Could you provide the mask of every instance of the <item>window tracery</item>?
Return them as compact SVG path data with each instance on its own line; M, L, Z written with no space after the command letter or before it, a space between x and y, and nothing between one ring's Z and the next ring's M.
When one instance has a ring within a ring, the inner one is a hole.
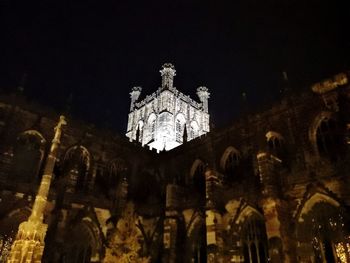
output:
M78 191L84 190L87 183L87 174L89 170L90 166L90 160L91 162L90 154L85 147L81 146L74 146L67 151L64 160L64 173L67 177L66 191L72 193Z
M339 126L335 119L331 118L323 118L319 124L316 131L316 142L319 153L322 156L330 157L332 160L336 160L339 156L341 154L341 150L343 145L343 137L341 134Z
M349 217L342 210L324 201L320 201L312 206L308 213L303 215L303 221L299 222L297 229L297 236L300 247L305 250L303 257L299 257L300 261L308 259L315 263L322 262L349 262L350 258L350 234L348 228Z
M266 230L264 221L255 215L252 215L245 221L242 227L241 235L242 245L242 252L244 259L244 263L259 262L267 262L267 241Z

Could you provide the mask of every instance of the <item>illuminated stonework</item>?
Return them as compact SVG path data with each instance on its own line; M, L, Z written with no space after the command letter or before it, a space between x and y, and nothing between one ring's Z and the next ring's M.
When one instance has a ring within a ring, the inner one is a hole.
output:
M158 90L141 101L137 102L141 93L141 87L134 87L131 92L131 103L126 136L132 141L137 140L144 145L149 145L150 149L154 148L159 151L164 150L168 151L182 144L184 139L191 140L204 134L209 132L208 99L210 95L206 87L198 87L197 94L200 100L200 104L179 91L173 86L173 82L176 72L173 65L166 63L160 71L162 78L162 86Z
M12 246L9 258L7 262L10 263L20 263L24 262L28 263L41 262L42 257L45 245L45 238L48 227L48 225L44 223L44 213L50 188L54 167L56 161L58 148L62 132L62 125L66 124L64 116L61 116L57 126L55 128L55 133L45 167L43 176L42 177L38 192L35 199L31 214L28 220L21 223L18 230L15 241Z

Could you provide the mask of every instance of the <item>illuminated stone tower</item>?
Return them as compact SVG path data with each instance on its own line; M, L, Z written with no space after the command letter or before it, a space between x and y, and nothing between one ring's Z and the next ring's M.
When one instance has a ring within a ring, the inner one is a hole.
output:
M47 198L49 193L52 175L57 156L57 152L60 141L62 130L62 125L66 124L64 116L61 116L57 126L55 128L55 134L52 143L49 155L48 155L44 171L37 195L36 196L31 214L28 220L20 224L16 238L12 246L9 258L7 262L10 263L36 263L41 262L45 244L44 241L48 225L44 223L44 212L47 202Z
M131 103L126 136L132 141L137 140L144 145L149 145L150 148L154 148L159 151L172 149L182 144L184 137L190 140L209 132L209 124L208 101L210 94L205 86L197 88L197 94L200 100L199 103L191 99L188 95L184 95L173 86L174 78L176 71L172 64L166 62L160 71L162 79L161 87L154 93L145 97L142 101L137 102L141 92L141 87L134 87L131 92Z

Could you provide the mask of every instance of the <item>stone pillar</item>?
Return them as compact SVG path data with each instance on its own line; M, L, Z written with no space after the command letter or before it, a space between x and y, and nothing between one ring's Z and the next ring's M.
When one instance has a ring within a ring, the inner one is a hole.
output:
M291 223L290 219L292 216L289 211L287 202L282 198L281 187L278 170L281 162L279 159L272 155L267 153L261 153L257 155L260 178L263 188L263 196L261 203L264 212L266 229L269 245L269 255L271 263L290 262L296 262L295 254L293 250L293 242L291 238Z
M28 220L20 224L16 238L11 248L10 257L9 255L8 263L37 263L41 261L45 245L44 241L46 234L48 225L44 223L44 211L46 207L53 171L57 156L58 147L59 147L62 130L62 125L66 124L64 116L61 116L57 126L55 128L55 133L50 150L50 152L47 158L42 178L37 195L36 196L31 214Z
M205 173L206 187L206 226L207 256L207 262L223 262L223 257L222 253L223 249L222 230L221 228L222 224L222 218L220 214L216 208L216 202L219 191L221 185L219 175L216 171L207 168Z
M181 259L177 253L178 241L179 221L181 216L177 210L180 204L179 197L181 195L181 191L180 187L174 184L168 184L166 188L166 210L164 223L163 240L163 258L162 262L171 263L180 262L179 260Z

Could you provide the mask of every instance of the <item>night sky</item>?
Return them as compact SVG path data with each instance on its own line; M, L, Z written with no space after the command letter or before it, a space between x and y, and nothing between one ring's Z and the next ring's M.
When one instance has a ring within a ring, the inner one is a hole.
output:
M143 95L153 93L159 86L161 64L168 62L174 63L177 73L174 85L181 91L197 99L194 92L199 85L207 86L212 94L209 104L209 109L213 123L219 128L230 122L242 112L242 93L246 94L248 108L257 109L278 99L283 86L282 71L287 72L291 89L296 92L304 90L309 84L350 67L349 9L339 0L268 0L194 1L190 0L136 1L101 1L69 1L65 0L49 1L28 1L0 0L0 89L2 93L15 92L23 76L27 75L23 93L29 99L62 111L70 104L70 113L78 118L125 133L130 100L128 94L133 86L143 86Z

